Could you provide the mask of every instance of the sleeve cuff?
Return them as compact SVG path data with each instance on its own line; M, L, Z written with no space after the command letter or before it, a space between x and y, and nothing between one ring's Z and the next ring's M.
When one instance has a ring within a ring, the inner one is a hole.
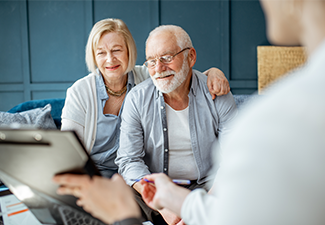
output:
M192 209L191 206L193 206L193 202L195 206L196 205L195 202L198 195L203 195L207 193L204 189L200 188L199 188L190 192L190 193L185 199L182 205L181 212L181 216L185 221L186 223L186 218L192 216L191 213Z

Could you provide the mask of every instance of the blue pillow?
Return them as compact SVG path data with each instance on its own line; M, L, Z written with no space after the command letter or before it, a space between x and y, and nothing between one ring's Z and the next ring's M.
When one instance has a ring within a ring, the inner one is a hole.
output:
M51 115L51 106L52 105L48 104L45 107L41 108L37 108L21 112L15 113L4 112L0 112L0 125L13 125L11 124L27 125L42 129L57 129L57 127Z

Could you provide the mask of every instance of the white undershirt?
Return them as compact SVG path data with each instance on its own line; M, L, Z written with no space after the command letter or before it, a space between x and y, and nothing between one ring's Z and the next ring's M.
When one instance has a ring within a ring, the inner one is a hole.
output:
M193 153L191 144L189 124L188 115L189 112L188 107L186 109L177 111L172 108L166 103L166 109L168 130L169 150L169 171L168 173L171 178L178 179L185 179L196 180L198 177L198 172Z

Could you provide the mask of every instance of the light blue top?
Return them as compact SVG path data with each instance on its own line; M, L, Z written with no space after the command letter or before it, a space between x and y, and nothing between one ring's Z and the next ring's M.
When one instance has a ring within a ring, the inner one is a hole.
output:
M122 117L120 141L120 145L115 162L119 168L119 172L124 178L128 185L133 185L135 179L140 179L144 176L151 173L162 172L168 174L168 130L166 117L165 104L163 94L156 88L151 79L150 78L133 88L126 97ZM228 124L237 114L237 108L231 92L224 96L217 97L213 101L206 84L207 77L201 73L193 71L189 95L189 122L192 150L198 170L198 178L197 182L200 184L208 180L208 173L212 166L213 162L211 152L212 146L217 138L222 148L222 140L231 130Z
M117 167L114 161L116 157L116 151L119 146L120 127L121 119L121 113L123 109L124 102L123 102L120 110L118 116L111 114L103 114L103 110L106 102L109 98L109 97L106 91L104 82L102 76L96 76L97 102L98 109L97 126L96 138L93 149L90 154L93 160L103 176L108 177L117 172ZM132 71L128 73L127 93L131 90L134 85L134 80Z

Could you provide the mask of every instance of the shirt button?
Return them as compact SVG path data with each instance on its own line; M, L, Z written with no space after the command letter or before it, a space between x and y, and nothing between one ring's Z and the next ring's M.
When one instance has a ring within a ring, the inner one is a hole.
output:
M164 168L164 171L167 171L167 168Z
M167 128L162 129L165 131L167 131Z
M168 152L168 149L165 149L165 152Z
M163 105L162 107L161 105L161 109L164 109Z

